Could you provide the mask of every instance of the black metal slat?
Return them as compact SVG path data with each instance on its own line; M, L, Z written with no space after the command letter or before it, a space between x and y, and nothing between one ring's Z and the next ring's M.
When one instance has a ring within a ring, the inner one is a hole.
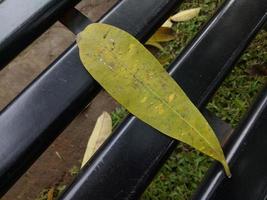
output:
M69 49L40 75L18 96L0 113L0 179L0 195L3 195L7 190L25 171L32 163L47 147L55 138L74 118L90 101L101 89L99 85L94 81L81 64L78 54L77 44L73 44ZM143 40L151 35L156 28L167 18L170 12L178 6L181 0L142 0L142 6L135 0L125 0L118 3L100 22L111 23L126 30L141 40Z
M142 193L162 164L176 145L175 141L161 134L147 125L138 120L130 115L104 144L87 164L74 182L61 197L61 200L96 199L136 199ZM237 60L242 52L264 23L267 6L265 0L232 0L226 2L205 28L172 65L170 72L173 77L183 88L197 106L202 109L209 96L213 93Z
M196 200L227 200L231 199L238 200L244 200L267 199L267 155L266 151L267 141L267 136L266 132L267 128L267 86L260 95L259 97L243 122L236 130L225 147L225 151L232 170L232 178L229 179L224 176L220 167L216 165L211 169L195 195L193 199Z
M8 62L12 59L21 51L50 27L53 23L57 21L60 15L63 12L76 5L80 0L22 0L24 1L16 0L5 0L0 3L0 70L6 66Z
M82 31L85 27L91 23L92 23L92 21L75 8L70 8L72 9L67 10L59 19L60 22L66 26L69 30L75 34L77 34Z

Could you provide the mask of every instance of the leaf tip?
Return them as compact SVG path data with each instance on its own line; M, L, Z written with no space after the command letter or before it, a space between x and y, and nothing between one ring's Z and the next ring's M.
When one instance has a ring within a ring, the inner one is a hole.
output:
M230 169L228 163L224 160L222 163L222 164L224 168L225 173L228 178L231 178L232 176L231 171L230 173Z

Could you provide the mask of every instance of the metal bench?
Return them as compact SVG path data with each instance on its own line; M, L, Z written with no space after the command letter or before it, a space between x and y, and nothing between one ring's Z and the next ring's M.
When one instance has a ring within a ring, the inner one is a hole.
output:
M2 68L13 58L22 50L35 39L39 36L45 31L55 22L59 19L60 15L67 9L71 8L81 0L38 0L34 1L30 0L21 1L13 0L3 0L0 5L0 22L1 26L0 33L0 69ZM14 9L18 7L20 9Z
M77 45L74 43L3 110L0 115L0 194L3 195L60 133L97 94L102 89L86 71L79 60ZM177 142L161 134L133 116L128 116L101 147L83 169L73 183L63 194L60 199L65 200L92 199L136 199L140 196L177 144ZM170 66L168 70L172 77L178 82L198 108L203 111L207 102L233 67L238 58L266 21L267 13L267 4L265 0L227 0L206 25ZM225 144L224 148L234 175L232 179L226 179L219 165L215 164L196 193L193 199L264 199L267 194L266 185L267 174L265 169L267 164L267 158L264 148L267 140L265 132L266 120L267 90L265 89L260 96L256 104L251 109L248 116ZM28 0L22 13L18 13L20 21L2 37L4 31L0 31L0 67L4 67L20 51L36 38L54 22L59 20L75 33L81 31L91 21L73 7L78 1L62 1L50 0L40 2L33 0ZM122 0L101 18L100 22L111 24L121 28L132 34L142 42L146 41L154 32L182 2L181 0L143 0L140 7L140 2L135 0ZM17 0L8 0L0 4L0 14L7 11L9 3L17 3ZM27 5L32 5L31 15L26 18L22 18L27 10ZM225 140L229 136L223 135L221 140Z

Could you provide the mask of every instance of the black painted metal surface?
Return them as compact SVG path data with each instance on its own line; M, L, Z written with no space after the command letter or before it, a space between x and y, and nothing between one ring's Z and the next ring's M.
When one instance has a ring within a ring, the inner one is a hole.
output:
M22 50L35 39L41 34L49 28L59 17L62 12L72 7L81 0L5 0L0 2L0 70L13 58Z
M19 176L21 176L32 163L47 147L55 138L71 121L90 101L101 89L98 84L94 81L81 64L78 54L77 44L73 44L70 48L32 83L14 100L0 113L0 179L0 195L3 195ZM104 16L101 22L109 23L122 28L126 30L137 37L141 40L145 40L168 16L173 9L178 6L181 0L142 0L142 6L135 0L124 0L115 6L108 14Z
M71 31L75 34L77 34L82 31L85 27L91 23L92 23L92 21L75 8L72 8L68 10L59 18L59 21L63 24Z
M62 196L60 200L97 199L103 200L110 199L137 199L149 183L153 177L175 146L175 141L161 134L147 125L138 120L134 117L130 116L123 123L104 144L84 168L78 177L75 181ZM182 53L172 65L170 69L170 73L174 78L184 89L193 102L201 109L210 96L222 81L247 45L263 24L266 19L266 15L267 5L265 0L231 0L226 2L216 15L208 24L197 37Z
M227 200L231 199L236 200L265 200L267 196L267 152L266 154L267 139L267 86L263 91L243 122L239 127L232 135L225 148L227 159L230 164L232 172L232 178L230 179L226 178L220 167L216 164L209 172L209 173L193 199L196 200Z
M232 135L233 129L230 125L222 120L206 109L203 109L202 113L210 125L213 129L216 134L217 137L220 142L220 143L223 147L228 140L231 135Z

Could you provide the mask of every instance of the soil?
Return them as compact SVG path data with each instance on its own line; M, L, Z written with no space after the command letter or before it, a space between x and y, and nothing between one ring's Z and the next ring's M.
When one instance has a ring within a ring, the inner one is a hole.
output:
M90 104L83 112L79 114L76 118L62 133L55 141L9 191L5 196L0 199L5 200L33 200L37 198L44 189L55 187L61 185L69 185L75 177L70 172L75 166L80 168L80 163L83 156L88 139L98 116L104 111L111 112L118 105L109 95L102 91ZM0 73L0 109L2 109L40 73L75 40L75 36L62 25L60 23L56 23L30 46L26 49L3 70ZM80 10L94 21L103 15L111 6L115 4L116 0L84 0L76 7Z

